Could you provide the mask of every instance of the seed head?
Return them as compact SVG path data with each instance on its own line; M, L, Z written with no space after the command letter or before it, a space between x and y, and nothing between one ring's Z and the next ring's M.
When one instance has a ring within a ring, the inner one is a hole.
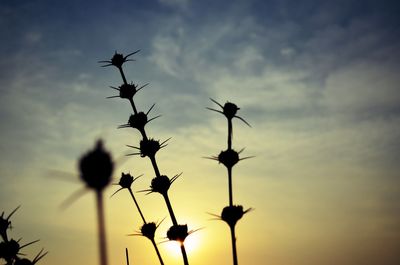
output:
M81 179L85 182L88 187L100 191L104 189L108 185L111 180L113 169L113 163L110 154L103 149L103 145L101 139L97 143L95 148L87 153L80 159L79 163L80 175Z
M123 173L122 172L121 177L118 184L122 187L120 188L130 188L134 180L134 177L130 175L130 173L125 174Z
M221 215L221 219L226 222L229 226L233 227L236 225L237 221L241 219L245 213L249 212L252 209L250 208L245 211L243 211L243 206L239 205L231 205L233 206L228 206L224 207L222 212Z
M151 240L153 240L155 235L155 232L157 228L157 225L153 222L149 222L151 223L145 223L141 228L141 234Z
M147 114L146 114L143 112L137 112L139 113L132 114L129 119L128 123L130 127L137 129L140 131L142 131L147 123L148 121Z
M8 260L12 259L16 257L20 249L20 246L18 242L12 239L8 241L4 241L0 243L0 258L2 258L6 260Z
M141 50L138 50L125 56L122 55L124 54L120 54L116 52L115 53L111 59L112 60L99 61L99 63L106 63L108 64L101 66L104 67L110 66L112 65L118 68L121 68L124 63L128 61L134 61L130 59L126 59L130 56L139 52Z
M235 104L228 102L226 102L223 107L223 112L225 116L229 119L231 119L236 116L237 111L241 108L238 108Z
M233 118L237 118L244 122L244 123L250 127L251 127L249 123L239 116L236 115L237 112L240 108L235 104L230 102L226 102L223 106L212 98L210 98L212 102L213 102L219 106L222 110L222 111L211 108L207 108L207 109L223 114L228 120L232 120Z
M184 241L189 234L187 225L172 225L167 232L167 238L170 240L177 241L183 244Z
M228 168L232 168L240 159L239 158L239 153L232 149L227 149L229 150L221 151L221 152L218 156L218 161L223 164Z
M157 192L161 194L166 194L168 191L170 187L172 182L171 181L166 175L161 175L161 176L153 178L151 182L151 187L150 185L151 192Z
M142 157L146 157L146 156L150 157L154 157L157 152L161 147L160 142L156 140L152 139L144 139L140 141L140 154Z
M11 223L10 219L13 214L18 210L20 206L19 206L13 210L8 216L9 217L4 217L4 213L3 211L0 217L0 235L3 239L4 241L8 241L7 234L7 230L10 229L11 229Z
M132 99L135 94L136 94L137 90L137 85L133 84L123 84L120 86L119 87L119 96L122 98L128 99Z

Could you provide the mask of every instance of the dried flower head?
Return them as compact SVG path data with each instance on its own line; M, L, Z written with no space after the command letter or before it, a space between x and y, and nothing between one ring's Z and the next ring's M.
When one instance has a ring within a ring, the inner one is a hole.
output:
M0 258L2 258L5 260L10 260L14 259L17 255L20 249L20 246L18 242L13 239L12 239L8 241L4 241L0 243Z
M153 192L157 192L163 195L166 195L171 185L177 178L181 176L182 173L180 173L169 179L168 176L162 175L158 177L156 177L152 179L150 189L144 191L149 191L149 193Z
M243 206L239 205L231 205L233 206L228 206L224 207L222 212L221 215L221 219L227 223L228 225L233 227L236 225L237 221L241 219L245 213L246 213L253 209L250 208L244 211L243 208Z
M8 216L9 217L4 217L4 213L3 211L0 217L0 235L3 239L4 241L8 241L7 234L7 230L10 229L11 229L11 223L10 219L13 214L21 207L19 206L13 210Z
M104 189L110 182L114 166L110 154L103 149L103 145L100 139L96 144L95 148L87 153L80 159L79 163L80 175L81 179L85 182L88 187L100 191Z
M138 85L132 83L130 84L125 84L125 83L118 87L118 88L111 86L111 88L116 90L119 91L119 95L106 97L109 98L117 98L117 97L130 100L133 100L134 95L143 88L149 84L146 84L138 88Z
M166 146L166 143L170 138L161 143L158 141L151 138L149 139L142 139L140 142L140 147L130 146L132 145L127 145L127 146L138 150L141 152L132 153L127 155L139 155L142 157L146 157L146 156L150 158L155 157L155 154L162 148Z
M240 159L239 158L239 153L232 149L227 149L229 150L221 151L221 152L218 156L218 161L223 164L228 168L232 168Z
M147 111L147 113L142 112L138 112L133 114L130 116L127 124L120 125L118 128L126 128L131 127L143 132L144 130L145 125L151 121L161 116L159 115L157 116L148 120L148 115L155 105L154 103L151 108Z
M189 234L187 225L172 225L167 232L167 238L170 240L177 241L183 244L184 241Z
M124 189L131 189L131 186L134 181L140 177L141 177L141 175L135 178L129 173L125 174L126 173L121 173L121 177L118 183L113 185L118 185L121 187L110 196L113 196L120 191Z
M101 63L108 63L104 65L101 66L104 67L110 66L112 65L118 68L121 68L124 63L130 61L135 61L127 58L139 52L141 50L138 50L125 56L122 55L124 54L120 54L116 52L110 60L100 61L98 62Z
M146 223L142 226L140 232L141 230L141 235L146 237L151 240L153 240L155 236L155 232L158 227L155 222L149 222L151 223Z
M120 188L130 188L135 179L134 178L130 173L124 174L126 173L121 173L121 177L118 184L122 187Z
M210 108L206 108L208 109L222 114L229 120L231 120L235 117L239 119L244 122L244 123L250 127L251 127L249 123L239 116L236 115L237 112L240 108L235 105L235 104L230 102L226 102L223 106L212 98L210 98L210 100L219 106L222 110L222 111Z

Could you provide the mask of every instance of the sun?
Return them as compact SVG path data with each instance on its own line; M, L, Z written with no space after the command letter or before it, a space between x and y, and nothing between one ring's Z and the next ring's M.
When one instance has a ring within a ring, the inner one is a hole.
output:
M192 234L191 234L185 239L184 244L187 254L190 254L194 252L201 246L201 241L200 236L198 233L194 233ZM166 247L168 250L168 252L172 254L174 256L179 257L183 254L181 254L180 243L176 241L170 241L166 242Z

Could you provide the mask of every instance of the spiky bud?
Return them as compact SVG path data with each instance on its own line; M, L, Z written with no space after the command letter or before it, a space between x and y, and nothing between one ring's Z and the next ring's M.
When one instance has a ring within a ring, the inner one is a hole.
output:
M149 222L151 223L145 223L141 228L141 234L151 240L153 240L155 235L155 232L157 228L157 225L153 222Z
M130 188L134 180L134 177L132 176L128 173L126 174L122 173L121 176L121 177L118 184L122 187L120 188Z
M140 141L140 154L142 157L146 157L146 156L150 157L154 157L157 152L161 147L159 141L152 139L144 139Z
M148 121L147 115L143 112L137 112L139 113L132 114L129 119L128 122L129 126L133 128L140 130L138 131L143 131L144 128Z
M132 83L130 84L123 84L120 86L119 87L119 96L122 98L128 99L132 99L135 94L136 94L137 90L137 85L136 85Z
M228 119L232 119L236 114L239 109L234 103L233 103L228 102L224 104L223 109L223 113Z
M152 192L157 192L164 195L165 194L166 194L169 189L171 185L171 180L165 175L161 175L161 176L153 178L151 182L151 186L150 187Z
M187 225L172 225L167 232L167 236L169 240L172 240L177 241L181 243L183 243L186 238L189 234Z
M218 161L223 164L228 168L232 168L239 160L239 153L235 151L232 149L227 149L229 150L221 151L221 152L218 156Z
M79 162L80 175L81 179L85 182L87 186L96 190L100 191L104 189L108 185L111 180L113 169L113 163L110 154L103 149L103 145L101 140L99 140L96 145L95 149L90 151L81 158Z
M12 239L11 240L2 242L0 244L0 258L2 258L6 260L10 260L16 257L20 249L20 246L18 242Z
M233 206L228 206L224 207L221 215L221 219L226 222L229 226L235 226L238 220L240 220L247 211L243 211L243 207L240 205L231 205Z

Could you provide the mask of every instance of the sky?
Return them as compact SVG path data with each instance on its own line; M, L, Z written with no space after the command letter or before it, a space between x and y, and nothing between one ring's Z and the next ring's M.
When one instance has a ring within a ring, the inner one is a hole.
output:
M6 0L0 2L0 123L0 211L7 214L21 204L20 209L13 215L11 236L26 243L38 239L38 243L25 248L22 252L33 258L42 247L50 253L37 264L46 265L98 264L96 235L95 202L93 192L88 192L64 209L60 206L74 193L85 188L79 180L78 159L101 138L115 160L114 183L123 171L137 176L143 174L134 184L134 191L147 189L154 174L148 159L124 156L132 151L125 145L137 145L141 136L132 129L116 129L120 125L126 123L132 111L127 100L105 98L116 94L109 86L119 86L122 82L116 68L102 68L98 61L110 59L116 51L125 54L141 49L124 69L128 80L140 84L150 83L135 97L138 110L146 111L156 102L150 116L163 115L149 124L147 131L152 138L163 140L172 137L168 145L157 154L160 170L170 177L183 172L182 176L171 186L170 197L179 223L188 225L190 230L200 229L188 237L189 261L192 265L232 263L228 226L210 214L219 214L228 203L227 176L224 166L203 157L214 156L226 148L226 122L222 116L205 108L218 108L210 98L223 104L228 101L240 107L238 114L251 124L251 128L235 118L233 146L236 150L244 149L241 156L256 156L236 164L233 174L234 203L253 209L236 224L239 264L265 265L355 265L394 265L400 263L400 154L400 25L398 1L314 1L264 0L230 1L159 0L121 1L94 1ZM141 227L140 218L126 191L109 198L118 187L112 186L105 191L106 223L110 264L125 264L125 248L129 249L131 264L156 264L157 260L150 242L142 237L129 237ZM147 219L157 222L164 220L157 231L156 240L162 243L171 224L161 195L135 193ZM183 264L173 244L168 242L158 244L167 264Z

